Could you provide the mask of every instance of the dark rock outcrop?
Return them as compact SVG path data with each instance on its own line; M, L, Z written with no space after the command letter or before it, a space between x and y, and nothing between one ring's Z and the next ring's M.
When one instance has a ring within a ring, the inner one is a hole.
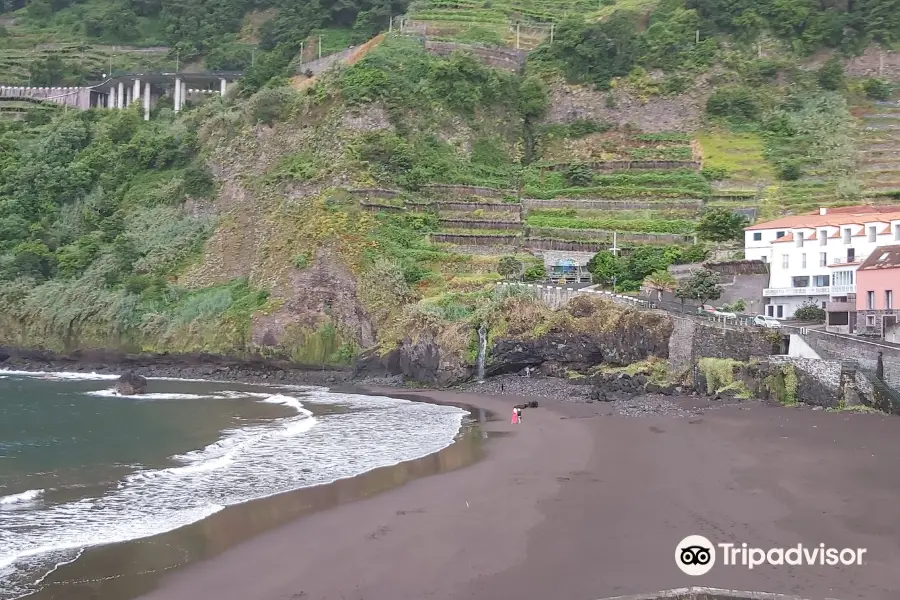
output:
M145 393L147 388L147 380L146 378L131 371L125 371L119 378L116 384L116 390L119 395L139 395Z
M414 340L407 338L395 349L383 354L374 349L365 351L357 358L354 368L354 377L379 377L400 375L409 380L445 387L464 381L472 377L475 367L464 363L460 357L456 357L443 350L433 336L426 333Z
M617 330L598 333L554 333L528 340L500 339L495 342L489 353L490 363L487 368L487 375L517 372L527 367L540 367L544 374L563 377L566 370L583 371L599 364L622 366L645 359L650 356L667 357L669 331L662 330L657 332L648 329L639 331Z

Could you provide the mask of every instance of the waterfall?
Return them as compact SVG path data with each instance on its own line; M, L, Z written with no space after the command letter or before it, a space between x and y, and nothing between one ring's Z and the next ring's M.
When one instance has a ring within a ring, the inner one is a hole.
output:
M483 323L478 329L479 343L479 348L477 358L477 379L479 382L483 382L485 378L485 360L487 345L487 329Z

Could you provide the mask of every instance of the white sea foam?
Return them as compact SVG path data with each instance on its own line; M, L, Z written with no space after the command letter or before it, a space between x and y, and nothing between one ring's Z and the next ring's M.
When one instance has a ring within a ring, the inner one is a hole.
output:
M113 374L107 374L72 372L54 372L32 371L25 371L2 369L1 372L7 375L19 376L55 380L111 380L118 379L119 375Z
M43 489L39 489L35 490L30 490L20 493L0 497L0 505L6 506L20 504L30 503L38 499L43 495L44 491Z
M139 471L123 478L116 487L104 495L60 504L36 504L28 511L0 511L0 600L8 600L19 595L5 592L25 585L26 591L34 591L34 579L11 581L2 567L33 570L38 566L45 572L85 547L131 540L163 533L207 517L228 506L306 486L322 484L430 454L452 443L464 413L461 409L389 398L330 393L321 388L303 387L303 401L286 393L287 387L278 386L279 393L224 391L209 394L221 398L250 398L295 409L297 414L265 423L224 431L218 441L198 450L172 457L172 467ZM302 402L318 402L348 406L350 411L315 418Z
M211 398L217 397L214 395L204 395L181 393L148 393L132 395L127 395L119 394L114 388L108 389L84 392L84 395L100 397L115 397L129 399L152 400L185 400Z

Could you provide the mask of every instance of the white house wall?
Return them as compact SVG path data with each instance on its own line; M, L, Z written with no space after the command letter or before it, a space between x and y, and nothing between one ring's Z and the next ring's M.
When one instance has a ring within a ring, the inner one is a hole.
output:
M795 310L810 298L820 306L829 299L855 293L855 270L877 247L900 243L900 220L886 221L866 221L860 223L836 226L803 227L760 229L745 231L745 260L763 260L771 265L769 286L764 292L764 296L774 308L780 305L782 309L781 318L790 318ZM834 285L834 274L839 271L853 271L853 285ZM795 285L795 277L809 277L809 284L801 288ZM781 232L793 235L793 241L774 242ZM828 276L828 286L816 285L815 276ZM846 251L851 248L855 251L855 260L848 264ZM868 228L873 226L877 229L874 241L869 241ZM850 243L845 242L844 231L850 228ZM820 253L825 253L826 265L822 267ZM801 246L797 241L801 232L805 238ZM827 234L825 243L820 242L823 231ZM819 217L811 214L811 223ZM787 255L787 268L783 266ZM755 240L757 233L761 239ZM831 237L837 233L840 237Z

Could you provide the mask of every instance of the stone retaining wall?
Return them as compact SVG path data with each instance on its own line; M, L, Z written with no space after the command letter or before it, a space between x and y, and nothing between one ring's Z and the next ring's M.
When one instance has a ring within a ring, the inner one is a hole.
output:
M649 201L637 199L607 200L585 199L555 199L551 200L535 199L522 199L521 202L524 209L531 210L554 209L599 210L657 210L661 211L668 210L701 210L703 206L703 201L699 199L693 200L671 200Z
M878 355L881 351L884 368L884 382L893 389L900 389L900 348L867 340L835 335L816 330L804 330L803 337L809 346L820 356L824 359L843 360L851 359L857 361L861 368L874 373L877 369Z

